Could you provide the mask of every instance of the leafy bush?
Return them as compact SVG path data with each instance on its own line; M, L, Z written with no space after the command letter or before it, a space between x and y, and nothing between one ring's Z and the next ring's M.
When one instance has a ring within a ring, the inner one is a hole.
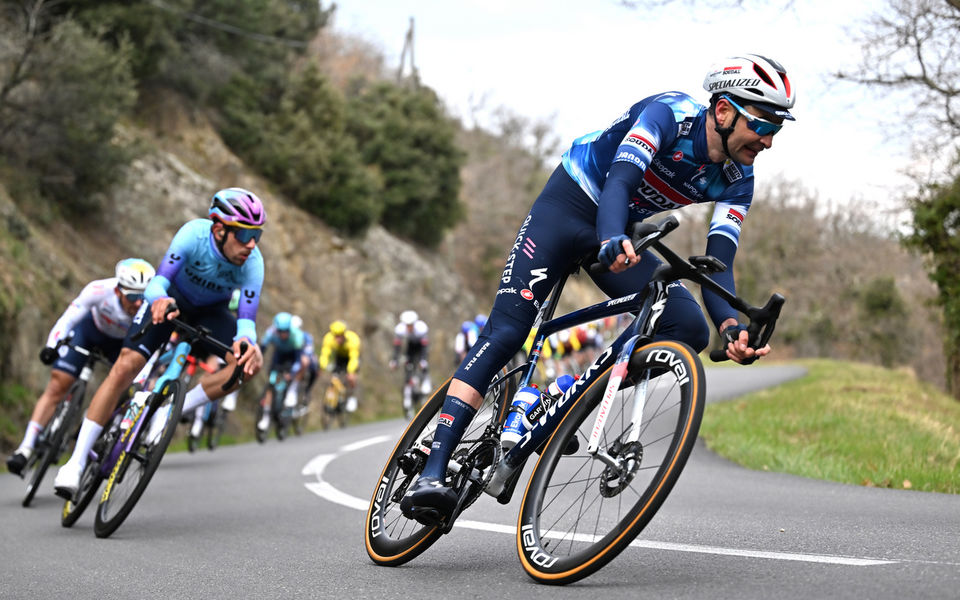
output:
M28 29L8 20L2 24L11 41L0 54L0 63L4 92L0 99L0 147L9 164L27 168L35 175L39 190L46 196L60 202L64 208L80 214L95 205L90 196L116 181L129 158L128 152L115 141L115 125L135 104L136 92L129 65L130 47L124 42L115 47L104 43L69 19L53 24L48 30Z
M262 107L251 101L251 81L238 78L227 92L223 105L228 122L224 132L226 140L256 168L277 184L285 194L303 208L317 215L333 227L350 234L360 234L378 219L381 207L378 198L379 185L374 174L363 165L355 142L346 132L346 106L342 95L328 82L315 65L310 64L300 76L294 78L274 111L266 114L260 112Z
M400 86L385 82L378 82L368 86L350 100L349 129L361 149L364 162L377 168L383 180L383 211L379 221L389 230L425 245L434 246L440 242L444 233L462 217L463 209L458 198L460 185L459 170L464 161L464 155L455 144L456 125L444 114L442 105L433 91L424 87Z

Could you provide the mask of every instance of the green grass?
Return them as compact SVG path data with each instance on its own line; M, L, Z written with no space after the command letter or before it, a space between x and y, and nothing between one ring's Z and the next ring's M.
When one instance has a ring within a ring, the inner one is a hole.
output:
M960 403L934 388L917 380L911 372L854 363L817 360L800 362L810 370L805 378L728 402L708 405L700 433L710 449L731 460L752 469L773 471L860 485L960 494Z

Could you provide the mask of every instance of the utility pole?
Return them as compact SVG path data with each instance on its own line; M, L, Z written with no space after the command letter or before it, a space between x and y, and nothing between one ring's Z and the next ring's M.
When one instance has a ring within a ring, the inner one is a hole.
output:
M401 54L400 63L397 74L397 82L401 82L405 79L403 74L408 55L409 55L409 61L410 73L408 77L415 86L419 85L419 76L414 57L414 18L410 16L409 23L409 27L405 36L405 40Z

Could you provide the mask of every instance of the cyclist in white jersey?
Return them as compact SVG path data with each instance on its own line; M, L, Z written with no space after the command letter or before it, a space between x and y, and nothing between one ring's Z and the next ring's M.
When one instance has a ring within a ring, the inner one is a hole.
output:
M24 436L19 446L6 462L9 472L19 475L32 453L37 439L52 417L58 404L76 380L87 359L85 355L66 345L59 347L59 355L55 351L58 342L69 337L71 344L88 350L99 349L108 360L115 361L120 351L124 336L134 316L143 302L145 288L155 273L153 266L143 259L128 258L117 263L114 277L91 281L70 304L54 325L41 352L41 360L52 367L49 381L34 408Z

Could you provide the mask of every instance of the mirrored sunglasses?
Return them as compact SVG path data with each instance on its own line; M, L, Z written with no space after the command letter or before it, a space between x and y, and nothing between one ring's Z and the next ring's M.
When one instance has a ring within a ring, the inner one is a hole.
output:
M130 302L134 303L138 301L144 300L145 297L143 292L132 291L121 288L120 290L123 296Z
M259 243L261 237L264 229L258 228L247 228L229 227L228 230L233 232L237 241L243 244L247 244L251 239Z
M723 98L736 108L739 113L745 118L747 127L761 137L768 135L774 135L782 128L782 124L776 124L755 116L746 111L743 107L739 105L728 96L724 95Z

